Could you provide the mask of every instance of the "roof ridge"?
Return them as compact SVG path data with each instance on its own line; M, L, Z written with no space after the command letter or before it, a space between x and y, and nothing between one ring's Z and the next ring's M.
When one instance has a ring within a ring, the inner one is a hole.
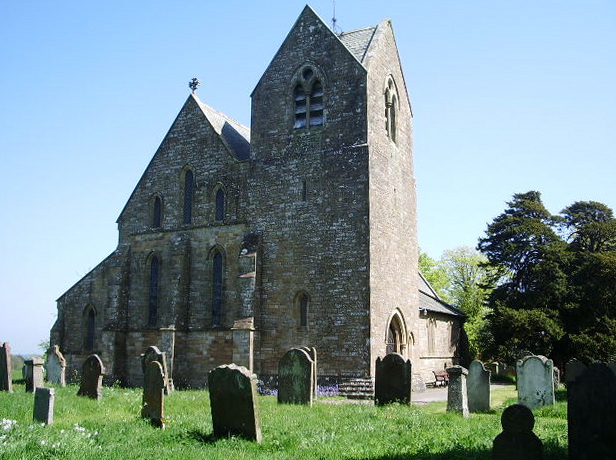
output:
M340 36L348 34L354 33L371 29L375 29L378 27L378 23L377 25L369 26L357 29L352 30L347 32L342 32L336 35L340 37Z
M214 114L223 118L227 121L231 122L236 125L246 130L250 131L249 127L234 119L230 117L224 113L218 110L206 103L202 101L198 98L196 94L193 95L198 104L204 108L214 113Z

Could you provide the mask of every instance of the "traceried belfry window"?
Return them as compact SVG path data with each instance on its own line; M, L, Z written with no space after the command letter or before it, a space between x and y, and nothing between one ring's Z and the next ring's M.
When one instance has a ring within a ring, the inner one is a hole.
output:
M150 262L149 292L148 305L148 326L156 326L158 314L159 294L160 268L160 259L154 255Z
M294 124L294 129L299 129L319 126L323 125L324 119L323 88L322 84L312 69L308 67L303 70L299 79L294 88L294 113L295 117Z
M385 90L385 108L386 130L388 136L393 142L397 142L397 123L398 97L395 84L392 78L390 77L387 82L387 86Z
M192 170L187 170L184 177L183 214L183 223L187 225L192 224L192 210L193 206L194 186L194 175Z

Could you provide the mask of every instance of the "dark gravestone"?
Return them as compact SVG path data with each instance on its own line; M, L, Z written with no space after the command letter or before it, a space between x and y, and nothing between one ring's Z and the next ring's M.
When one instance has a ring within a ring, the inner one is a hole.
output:
M208 380L214 436L219 437L238 436L261 443L261 435L257 399L257 377L244 367L231 364L217 367L208 373Z
M82 365L81 384L77 394L79 396L85 396L93 399L102 400L102 380L104 373L104 368L101 359L95 354L88 357Z
M168 373L167 363L166 358L166 353L161 351L155 346L150 346L142 356L141 354L141 361L142 369L145 379L145 374L147 366L151 361L156 361L160 363L162 367L164 375L165 383L165 394L169 395L173 390L170 379Z
M53 388L38 387L35 390L33 417L34 421L49 425L53 424L55 392Z
M10 346L8 342L0 343L0 391L12 392L12 374L11 351Z
M36 390L34 388L43 387L44 385L43 366L44 362L41 358L33 357L33 358L24 362L25 366L25 391L32 393Z
M501 423L504 430L493 440L493 445L492 460L543 460L543 445L539 438L534 434L532 430L534 426L534 417L531 410L525 406L520 404L514 404L505 409L501 417Z
M149 419L153 425L164 429L164 401L165 377L162 366L158 361L151 361L146 367L144 379L143 396L141 413L141 417Z
M287 351L279 362L278 373L278 403L312 405L314 393L314 362L306 351L302 349L292 349Z
M375 384L375 404L380 406L397 402L401 404L410 405L411 401L412 373L412 363L410 359L406 359L401 355L397 353L390 353L382 359L379 357L376 361Z
M45 366L46 370L46 380L50 383L64 387L66 384L65 377L66 361L59 349L60 348L56 345L48 349L46 362Z
M469 412L486 412L490 410L490 388L491 372L484 367L483 363L477 360L473 360L470 364L468 371L467 382L468 406Z
M448 393L447 408L447 412L452 412L460 414L464 417L469 417L467 385L467 380L468 370L461 366L457 365L446 369L449 376Z
M567 363L566 370L568 405L568 422L569 460L616 459L616 376L613 364L596 363L589 366L577 361Z

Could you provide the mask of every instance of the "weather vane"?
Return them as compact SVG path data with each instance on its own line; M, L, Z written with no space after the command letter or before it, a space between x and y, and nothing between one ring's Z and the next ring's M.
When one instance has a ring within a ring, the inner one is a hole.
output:
M195 77L191 79L188 85L194 94L200 84L200 81L198 80L199 79Z

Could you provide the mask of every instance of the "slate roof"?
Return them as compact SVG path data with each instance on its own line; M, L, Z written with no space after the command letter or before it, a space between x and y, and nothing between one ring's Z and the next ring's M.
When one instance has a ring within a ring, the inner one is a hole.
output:
M195 96L195 99L206 117L214 129L229 149L235 156L238 161L244 161L250 159L250 129L238 122L230 118L202 102Z
M419 306L420 310L426 310L432 312L463 318L466 316L463 312L441 300L438 295L423 276L420 272L419 274Z
M370 27L342 33L337 35L340 40L345 46L355 57L362 64L376 30L377 26Z

